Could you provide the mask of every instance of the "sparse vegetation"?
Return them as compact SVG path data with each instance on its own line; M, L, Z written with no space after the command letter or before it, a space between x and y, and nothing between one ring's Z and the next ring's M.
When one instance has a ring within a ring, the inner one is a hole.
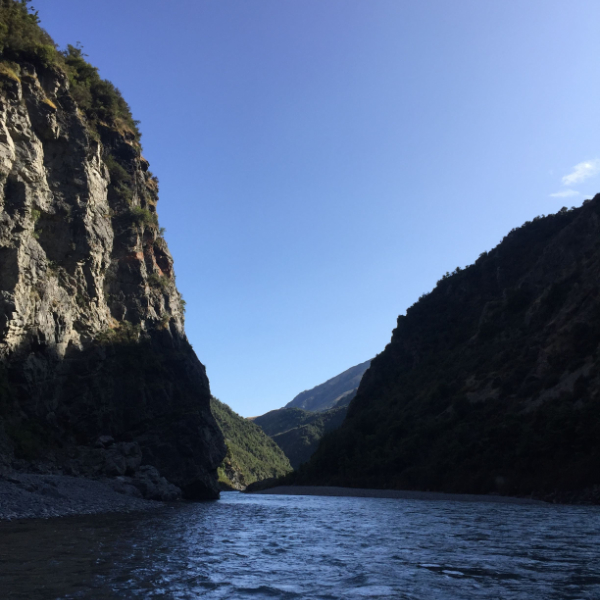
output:
M159 289L164 292L168 290L171 285L171 280L163 274L150 273L147 278L148 286Z
M84 112L92 129L98 131L100 126L107 125L131 137L138 150L141 150L139 143L141 136L138 128L139 122L133 119L130 108L118 89L111 82L101 79L96 68L88 63L81 47L68 45L66 50L60 53L61 58L60 62L66 70L71 86L71 92L81 110Z
M44 68L51 66L57 59L58 53L52 39L39 25L39 18L37 12L29 9L30 0L0 0L0 51L4 59L30 62Z
M134 223L141 227L158 228L158 218L157 214L145 208L135 206L130 209L130 217Z
M128 205L131 204L133 196L133 183L131 174L110 154L105 157L104 161L109 171L111 187L118 199Z
M138 157L141 153L139 122L133 119L130 108L118 89L110 82L101 78L96 68L89 64L81 46L68 45L65 50L59 51L50 36L40 27L37 13L30 5L29 0L0 0L0 75L17 82L30 72L21 73L23 64L32 66L37 70L61 70L67 75L69 82L69 91L85 119L91 137L104 142L104 159L109 169L111 180L109 199L129 206L134 200L134 180L121 159L112 154L111 146L115 131L119 133ZM157 227L157 217L140 210L133 212L134 223L150 227ZM41 100L49 109L58 110L59 99L45 97Z
M138 128L139 122L133 119L130 108L118 89L111 82L101 79L97 69L88 63L81 47L68 45L65 51L59 51L51 37L40 27L38 13L30 7L30 0L0 0L0 56L1 62L0 72L18 82L19 77L15 69L8 65L9 61L30 63L40 69L60 69L66 72L70 83L71 93L87 119L90 129L98 133L101 126L118 130L130 138L133 145L140 151L139 143L141 136ZM51 99L47 99L48 106L57 107Z
M56 105L53 101L48 98L43 98L42 101L46 105L54 110L57 110L57 106Z
M4 62L0 62L0 76L4 76L13 81L20 84L20 79L16 72L17 66L13 63L12 65L8 63Z
M119 344L123 345L135 343L139 341L141 330L140 325L136 325L126 320L118 322L117 326L106 330L98 335L97 338L98 342L104 345Z

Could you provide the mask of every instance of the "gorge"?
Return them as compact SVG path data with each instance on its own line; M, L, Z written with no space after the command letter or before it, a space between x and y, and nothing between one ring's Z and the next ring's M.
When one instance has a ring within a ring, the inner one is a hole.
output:
M574 84L584 58L597 56L592 3L562 7L555 31L550 27L554 8L498 3L301 2L142 2L56 0L43 4L44 21L60 44L82 37L99 68L89 63L80 44L58 47L27 0L0 0L0 600L182 599L381 600L600 599L600 200L571 182L600 175L600 158L586 160L550 191L547 172L571 162L573 149L593 157L596 107L587 72L584 95ZM99 72L118 80L147 133L146 154L162 177L159 225L159 182L142 152L140 126L120 91ZM556 32L559 62L545 61L549 31ZM534 199L516 186L519 171L530 177ZM551 122L556 114L561 130L581 128L575 139L558 136ZM486 252L511 226L544 211ZM526 89L535 88L534 110L523 109ZM435 279L451 264L473 262ZM535 48L535 53L511 54L513 47ZM578 194L577 207L557 209ZM574 127L566 108L582 117ZM580 11L578 26L564 27Z
M252 427L222 405L214 404L229 435L229 455L211 410L208 378L184 333L184 302L176 287L172 258L157 219L158 182L141 153L140 130L120 92L88 63L78 46L59 51L25 3L5 0L0 4L2 57L0 64L0 462L3 468L116 479L121 490L143 492L149 480L166 485L164 498L171 497L173 484L184 498L205 499L218 497L217 468L240 488L253 481L287 474L290 468L284 456ZM284 408L255 419L269 435L278 438L298 472L290 477L297 483L534 496L568 501L579 496L596 503L600 495L598 433L600 311L598 297L600 200L598 196L579 207L538 218L509 233L499 245L466 268L447 274L399 318L390 343L380 355L297 397ZM252 467L243 483L231 448L243 449L246 439L254 438L258 454L243 458ZM326 432L317 452L306 462Z

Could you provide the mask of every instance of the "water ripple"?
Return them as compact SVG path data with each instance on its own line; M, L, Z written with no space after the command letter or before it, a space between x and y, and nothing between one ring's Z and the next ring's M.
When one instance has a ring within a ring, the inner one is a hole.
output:
M218 503L184 504L149 513L76 517L0 524L0 598L36 600L137 599L177 600L222 599L343 600L347 599L468 600L499 598L507 600L567 600L600 598L600 509L592 507L541 506L384 499L245 495L227 492Z

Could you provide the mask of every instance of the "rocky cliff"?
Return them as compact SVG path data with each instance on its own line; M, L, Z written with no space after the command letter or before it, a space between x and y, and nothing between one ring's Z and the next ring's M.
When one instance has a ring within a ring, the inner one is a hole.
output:
M133 476L140 466L155 468L191 498L217 497L216 469L224 455L223 438L211 414L208 378L184 334L184 303L176 287L172 260L157 219L158 183L141 154L138 128L116 87L101 79L76 47L60 54L22 3L4 0L0 4L0 184L0 461L6 465L25 467L31 464L78 474Z
M481 255L474 264L444 276L433 290L400 316L389 345L374 360L362 380L342 427L328 436L296 481L300 483L484 493L493 492L535 496L550 499L600 502L600 194L581 207L538 218L509 233L498 247Z

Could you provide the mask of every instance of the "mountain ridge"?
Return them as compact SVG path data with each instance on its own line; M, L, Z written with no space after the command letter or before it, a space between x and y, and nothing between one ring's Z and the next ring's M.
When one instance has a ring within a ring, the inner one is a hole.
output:
M348 406L356 394L359 382L372 361L368 360L352 367L316 386L299 394L291 401L283 407L250 419L264 430L284 452L293 468L297 469L310 458L315 451L322 437L327 433L340 426L346 414Z
M332 378L308 390L303 391L286 404L283 408L298 408L313 412L317 412L327 410L336 406L348 405L356 393L361 379L365 372L369 367L371 360L367 360L346 370Z

